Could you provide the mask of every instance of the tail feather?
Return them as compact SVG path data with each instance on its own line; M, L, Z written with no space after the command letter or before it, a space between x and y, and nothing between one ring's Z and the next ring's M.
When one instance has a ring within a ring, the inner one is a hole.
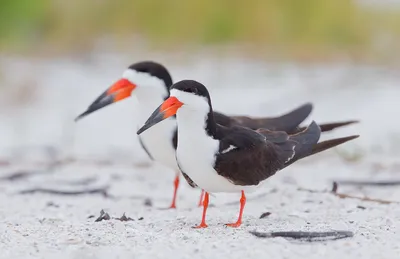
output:
M283 169L296 161L301 159L318 153L355 139L359 137L359 135L355 135L339 138L319 142L321 134L321 128L314 120L310 125L302 131L293 135L289 135L285 132L279 131L272 131L265 129L258 129L257 131L265 137L267 141L271 142L280 147L280 151L286 154L289 151L290 156L286 155L283 157L291 157L284 164Z
M329 123L319 124L320 128L321 128L321 132L324 132L331 131L337 128L345 126L356 123L360 122L356 120L351 120L349 121L337 122ZM296 131L298 132L302 131L306 129L306 127L301 127Z
M309 144L304 147L304 145L300 145L300 148L298 148L299 152L296 152L296 154L292 160L285 164L285 167L299 160L307 157L324 151L342 144L359 137L359 135L354 135L350 136L339 138L323 141L316 144L312 144L309 142L310 144ZM301 136L301 132L297 135Z
M339 122L331 123L321 124L319 125L321 129L322 132L330 131L340 127L346 126L352 124L360 122L356 120L351 120L349 121Z
M354 135L346 137L345 137L327 140L319 143L315 146L314 146L312 151L310 155L313 155L319 153L328 149L332 148L349 141L355 139L359 137L359 135Z

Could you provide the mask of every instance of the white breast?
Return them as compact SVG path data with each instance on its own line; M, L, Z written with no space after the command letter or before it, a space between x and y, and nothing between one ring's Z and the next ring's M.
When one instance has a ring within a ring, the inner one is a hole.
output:
M174 118L170 118L161 122L157 125L149 129L145 132L140 135L140 138L143 144L154 160L177 171L179 170L176 160L175 152L172 141L173 137L173 133L176 126L176 122Z
M139 137L146 149L150 154L155 161L171 168L175 171L179 170L176 160L175 151L172 141L176 127L176 118L170 118L161 122L142 133ZM152 113L162 102L159 100L152 101L148 98L149 101L143 101L142 97L139 102L138 98L135 98L134 103L134 109L136 114L139 119L138 121L137 128L138 129L143 126L144 123Z
M248 190L253 188L239 186L235 185L225 178L219 175L214 169L215 155L218 151L220 142L207 135L204 129L205 120L204 115L192 111L188 108L180 108L177 113L178 131L178 146L176 155L179 165L183 172L187 174L199 187L209 192L239 192L242 190Z

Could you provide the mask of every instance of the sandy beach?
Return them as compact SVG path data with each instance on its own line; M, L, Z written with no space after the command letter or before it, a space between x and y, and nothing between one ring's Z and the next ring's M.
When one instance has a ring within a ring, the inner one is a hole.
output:
M299 162L275 175L257 192L248 195L243 226L237 229L226 228L224 224L236 220L239 208L239 194L214 194L210 198L212 205L208 211L208 229L197 230L191 227L200 222L202 209L196 206L201 191L191 189L182 179L177 210L162 210L169 205L172 192L173 173L169 169L148 160L137 142L134 112L131 108L131 99L96 113L76 124L73 119L99 94L121 75L126 65L145 56L140 54L120 56L103 54L76 59L43 60L3 57L0 63L3 73L1 94L0 157L0 258L94 258L98 259L123 258L276 258L382 258L400 258L400 186L359 186L339 184L338 193L354 196L359 198L342 198L330 192L334 180L400 181L400 160L399 113L400 77L395 70L346 64L324 65L269 64L241 59L216 59L205 57L167 63L175 80L190 78L201 81L210 88L215 110L231 114L250 114L256 116L270 116L279 115L306 102L313 102L315 109L304 125L314 120L320 123L338 120L360 119L360 123L323 135L323 139L358 134L360 138L347 144ZM334 241L304 242L282 238L257 238L248 232L254 230L263 232L280 231L320 231L341 230L354 232L354 237ZM63 195L28 192L39 188L43 188L68 192L90 190L94 192L82 195ZM112 219L95 222L102 210L109 214ZM124 222L116 220L124 214L133 220ZM14 179L6 178L18 172L27 175ZM24 97L23 93L29 90L33 93L31 98ZM156 59L162 62L170 60L169 55ZM259 219L264 212L271 212L269 216ZM374 201L362 201L366 196ZM229 99L223 96L230 90Z

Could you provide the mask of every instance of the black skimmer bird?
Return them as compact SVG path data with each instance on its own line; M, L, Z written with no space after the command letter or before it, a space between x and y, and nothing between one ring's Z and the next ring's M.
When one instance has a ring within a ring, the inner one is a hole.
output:
M91 104L86 111L77 117L76 120L80 119L94 112L111 104L118 102L131 96L135 98L133 111L139 114L138 128L142 125L160 103L169 97L169 88L173 82L170 74L164 66L158 63L150 61L145 61L136 63L128 67L123 74L121 79L117 81ZM176 208L176 195L179 184L179 169L176 163L175 152L177 140L176 136L176 118L172 117L155 127L139 137L139 141L149 157L158 162L173 169L176 173L173 196L170 208ZM273 118L253 118L242 116L227 116L218 112L214 112L215 121L219 124L227 126L239 125L249 127L253 129L264 128L271 130L278 130L293 133L300 131L304 128L297 127L309 116L312 110L312 104L307 103L288 113L282 116ZM330 123L320 125L322 131L326 131L357 122L355 121L344 121L346 122ZM202 201L203 192L200 198Z
M209 199L209 193L226 192L241 192L239 216L237 222L227 225L234 227L240 226L242 221L242 215L246 200L245 193L253 190L274 174L296 161L358 137L354 136L330 140L318 143L321 132L320 128L314 121L302 131L295 134L289 134L283 131L272 131L265 129L253 130L249 128L239 126L225 127L217 123L213 111L210 96L205 86L198 82L191 80L184 80L173 85L170 89L170 97L163 102L152 114L141 129L136 134L140 134L160 122L175 115L178 127L178 143L176 151L176 159L182 173L191 187L199 187L206 192L204 196L202 221L198 228L207 227L205 220Z

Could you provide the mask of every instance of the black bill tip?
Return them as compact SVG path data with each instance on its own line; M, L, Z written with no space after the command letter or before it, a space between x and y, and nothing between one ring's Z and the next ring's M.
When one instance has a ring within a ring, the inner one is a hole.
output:
M76 122L86 116L90 114L92 112L88 110L87 110L81 114L74 119L75 123Z
M114 96L112 95L106 95L106 93L104 93L94 101L87 109L87 110L78 116L76 117L74 121L76 122L86 116L100 109L113 103L114 103Z
M147 128L145 124L144 126L140 128L137 132L137 135L139 135L143 132L149 128L148 126Z
M160 121L162 120L150 120L152 121L148 121L137 131L137 135L139 135L156 124Z
M151 115L145 123L137 132L138 136L139 135L148 129L160 122L167 118L165 115L165 112L162 112L160 108L161 108L161 104Z

